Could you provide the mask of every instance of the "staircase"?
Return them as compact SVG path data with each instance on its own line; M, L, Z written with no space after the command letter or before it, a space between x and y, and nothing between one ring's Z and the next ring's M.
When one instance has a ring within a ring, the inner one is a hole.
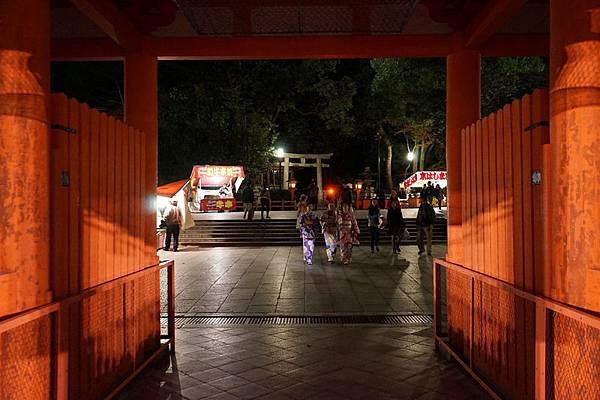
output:
M297 246L302 245L298 231L295 227L296 219L288 219L254 220L250 221L228 219L230 220L206 220L196 221L196 226L181 233L179 243L188 245L209 246ZM447 219L437 218L433 230L433 244L447 243ZM402 245L415 244L416 238L416 232L415 219L404 218L407 228L411 235L410 239L402 242ZM369 245L370 237L366 219L359 219L358 221L361 232L360 241L362 245ZM380 244L391 244L391 237L386 230L382 230L380 236ZM324 244L323 235L318 235L316 244Z

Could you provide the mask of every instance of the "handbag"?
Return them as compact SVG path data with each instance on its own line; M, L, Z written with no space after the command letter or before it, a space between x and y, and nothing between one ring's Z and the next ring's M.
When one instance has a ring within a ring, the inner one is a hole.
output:
M409 240L411 237L410 233L407 228L404 228L401 236L401 240Z

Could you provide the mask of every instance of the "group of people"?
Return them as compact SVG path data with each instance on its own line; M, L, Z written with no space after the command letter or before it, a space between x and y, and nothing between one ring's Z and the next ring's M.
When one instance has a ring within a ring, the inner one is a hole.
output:
M326 254L329 262L333 263L338 247L340 250L340 259L343 264L349 264L352 259L352 246L359 244L359 239L360 230L356 219L352 210L351 204L347 203L341 203L341 207L336 207L334 202L329 203L325 212L319 217L314 210L314 206L308 200L308 196L302 195L297 206L298 215L297 224L303 243L303 252L305 264L312 265L313 261L314 249L315 241L320 230L324 237Z
M243 217L244 220L252 220L254 216L254 210L255 196L254 189L249 181L242 193L242 198L244 214ZM266 218L270 220L271 202L271 195L270 190L268 186L264 186L260 188L258 197L260 206L261 219L265 219L265 212L266 214Z
M303 243L303 250L304 262L312 266L316 239L319 232L324 236L327 259L330 263L334 262L334 257L338 248L340 249L340 261L345 265L350 263L352 259L352 249L354 245L358 245L360 230L350 202L341 200L339 208L334 202L328 203L327 210L319 217L315 211L307 196L302 195L297 206L297 224ZM392 238L392 249L394 254L400 254L400 244L403 239L408 239L409 235L403 216L399 198L393 193L389 203L386 216L382 215L379 203L376 199L372 200L368 210L368 224L370 236L371 253L379 252L380 230L387 229ZM417 237L417 244L420 255L426 252L431 256L433 226L435 221L435 212L426 195L421 195L420 199L421 203L416 217Z
M443 190L439 184L433 185L431 181L427 181L429 182L421 188L420 196L421 198L425 197L428 203L432 205L433 198L436 198L440 211L442 208Z

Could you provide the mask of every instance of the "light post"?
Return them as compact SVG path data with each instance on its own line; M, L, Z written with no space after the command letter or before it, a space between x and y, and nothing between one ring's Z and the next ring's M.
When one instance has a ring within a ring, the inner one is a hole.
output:
M363 181L361 180L356 180L355 182L356 200L356 209L359 209L360 201L360 194L362 190Z
M276 157L279 159L279 177L280 175L279 189L281 192L283 185L282 166L282 160L284 156L284 149L280 147L281 148L277 148L275 152Z
M295 194L297 182L297 180L293 178L292 178L288 180L288 189L290 193L291 199L295 204Z
M377 179L377 191L379 194L380 188L380 184L381 170L380 166L381 156L380 148L381 134L379 131L377 134L377 144L378 142L377 151L378 149L377 168L378 172Z

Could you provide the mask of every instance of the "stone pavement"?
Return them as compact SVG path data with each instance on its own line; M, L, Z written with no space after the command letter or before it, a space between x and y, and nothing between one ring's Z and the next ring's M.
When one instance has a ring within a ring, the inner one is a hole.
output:
M363 399L367 400L388 399L488 399L486 395L456 364L434 353L431 328L376 326L299 327L281 326L240 326L234 327L200 327L177 330L176 352L170 356L166 353L132 382L121 395L119 399L191 399L237 400L242 399Z
M119 399L211 399L218 400L257 399L366 399L488 399L486 395L457 364L434 352L431 326L373 325L237 325L215 326L200 325L177 329L175 354L165 353L141 373L120 395ZM176 253L160 253L161 258L171 257L176 260L176 308L179 315L308 314L339 314L432 313L431 257L418 257L415 246L403 247L401 256L392 255L388 245L374 256L366 246L356 247L353 263L347 266L328 264L321 248L314 266L303 265L300 247L224 248L186 248ZM444 256L445 246L434 246L434 256Z
M302 247L210 248L186 247L177 252L158 252L161 258L171 258L175 260L176 274L176 311L178 315L235 314L269 314L288 315L311 314L359 314L416 313L432 314L432 257L418 256L416 246L403 246L401 255L392 255L390 246L383 246L380 253L371 254L369 245L354 247L353 261L350 265L328 264L323 247L315 249L315 257L313 266L303 264ZM443 257L446 252L446 245L433 245L433 257Z

